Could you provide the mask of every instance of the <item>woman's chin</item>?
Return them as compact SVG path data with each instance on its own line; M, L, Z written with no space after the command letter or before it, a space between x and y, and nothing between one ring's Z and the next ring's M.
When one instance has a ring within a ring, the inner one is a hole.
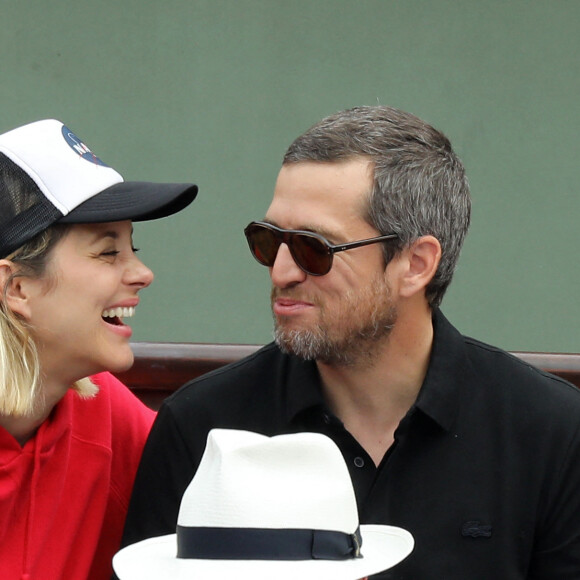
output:
M102 371L109 371L107 372L117 373L124 372L128 370L133 366L134 360L134 355L132 351L127 344L126 352L123 348L123 352L117 351L114 357L110 357Z

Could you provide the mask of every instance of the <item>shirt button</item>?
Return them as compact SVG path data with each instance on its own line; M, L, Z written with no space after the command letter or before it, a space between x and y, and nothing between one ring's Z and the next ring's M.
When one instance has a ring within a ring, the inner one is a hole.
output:
M354 459L354 463L356 467L361 468L363 467L365 463L363 458L361 457L357 457Z
M327 423L327 425L331 423L331 419L329 415L325 413L323 416L323 420L326 425Z

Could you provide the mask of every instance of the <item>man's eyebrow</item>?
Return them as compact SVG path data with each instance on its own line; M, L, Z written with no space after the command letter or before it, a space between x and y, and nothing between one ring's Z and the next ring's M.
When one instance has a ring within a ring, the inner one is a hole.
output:
M295 230L309 232L318 234L329 240L336 238L336 233L328 230L321 226L317 226L305 224L298 228L292 228ZM273 220L264 217L263 222L273 225L277 227L281 227L278 223Z

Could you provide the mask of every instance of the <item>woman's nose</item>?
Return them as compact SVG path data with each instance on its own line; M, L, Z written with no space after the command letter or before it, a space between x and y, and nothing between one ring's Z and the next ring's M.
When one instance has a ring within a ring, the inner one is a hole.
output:
M152 270L145 265L140 259L133 255L130 265L127 269L126 279L129 284L138 285L142 288L146 288L153 282L154 276Z

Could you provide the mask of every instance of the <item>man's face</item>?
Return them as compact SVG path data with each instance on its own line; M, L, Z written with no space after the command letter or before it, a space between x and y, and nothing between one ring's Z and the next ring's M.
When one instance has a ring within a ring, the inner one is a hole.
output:
M305 273L296 265L286 245L282 244L270 273L273 285L272 300L276 340L283 349L309 359L315 359L328 364L352 364L371 360L379 342L387 337L396 320L396 309L387 279L381 244L376 244L336 253L329 273L323 276L313 276ZM374 237L380 234L362 218L372 186L372 170L367 160L351 160L339 163L299 163L284 166L279 174L272 203L267 211L266 220L281 228L307 230L321 234L331 243L336 244Z

